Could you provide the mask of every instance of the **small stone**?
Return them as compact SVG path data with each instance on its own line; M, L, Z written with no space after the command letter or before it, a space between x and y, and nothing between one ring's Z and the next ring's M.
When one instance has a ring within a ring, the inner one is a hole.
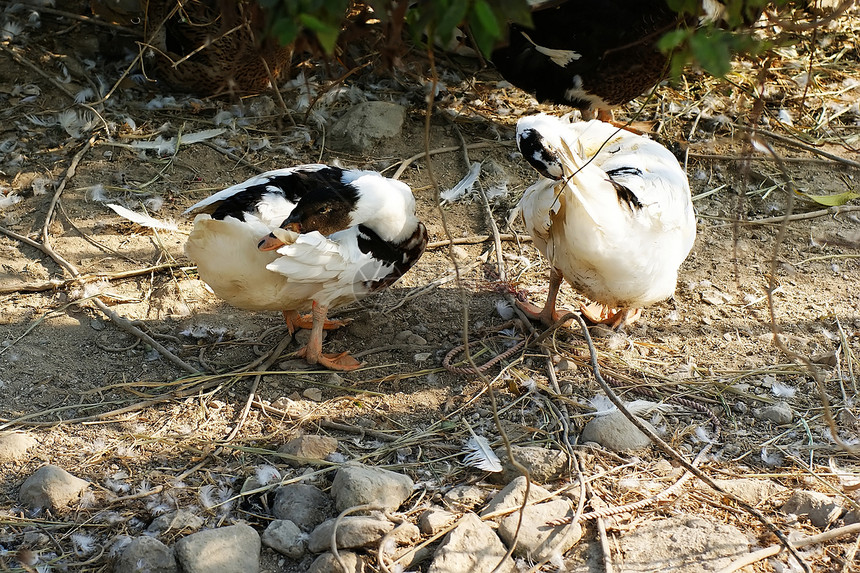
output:
M20 501L31 508L48 508L59 509L64 507L74 500L78 499L79 495L90 485L87 481L76 477L56 465L44 465L27 478L20 488L19 497Z
M756 506L770 499L774 496L786 490L786 488L774 482L767 480L749 479L744 478L740 479L714 479L715 483L731 494L736 496L750 504Z
M766 406L754 411L754 415L757 419L769 421L777 425L786 425L791 423L793 419L793 412L789 405L783 402L779 402L772 405Z
M440 508L430 508L421 513L419 517L418 526L421 533L425 535L432 536L446 528L452 523L456 516L455 514Z
M261 540L257 532L245 523L201 531L184 537L175 544L175 553L184 573L258 573L260 565Z
M336 541L338 548L348 549L377 546L385 535L394 529L395 524L388 520L369 516L346 516L341 519L337 528ZM332 533L336 519L330 519L319 525L311 534L308 540L308 549L313 552L321 552L330 547ZM396 543L403 544L411 543L421 537L418 527L410 523L405 523L394 532L391 537Z
M842 511L841 505L834 499L822 493L806 490L799 490L794 492L787 502L780 508L784 512L807 517L812 524L821 529L825 528L838 518Z
M733 296L714 289L710 289L701 293L701 297L703 301L716 306L722 305L732 300Z
M629 532L619 538L625 573L651 573L655 571L670 571L674 573L701 573L705 571L718 571L728 566L731 562L749 552L749 541L746 535L732 525L713 522L693 515L680 515L672 518L652 521Z
M380 142L384 140L394 138L400 135L406 115L406 111L404 107L394 103L379 101L370 101L351 106L335 123L330 130L329 145L333 150L346 151L366 152Z
M444 573L491 572L506 554L506 548L490 526L473 513L466 513L455 528L443 538L435 552L427 573ZM512 573L517 570L515 563L509 556L498 569L498 573Z
M204 521L202 517L193 511L186 509L180 509L175 511L169 512L154 519L151 524L147 527L147 531L162 534L169 532L173 534L186 534L195 532L203 526Z
M528 469L533 483L545 483L560 478L567 469L568 457L565 452L534 446L512 446L512 451L517 461ZM518 470L511 464L505 449L501 448L494 451L503 464L503 472L491 475L493 479L499 480L503 483L508 483L521 475Z
M289 520L274 520L267 527L261 537L262 544L292 559L299 559L305 554L305 543L304 539L305 535L297 525Z
M479 505L483 505L486 500L489 496L489 491L483 488L473 485L462 485L451 488L444 496L445 503L458 511L471 510Z
M413 334L407 338L406 343L413 346L423 346L427 345L427 340L423 337L417 334Z
M585 425L580 438L584 442L595 442L613 451L624 452L632 452L645 449L651 445L650 439L631 422L626 417L620 410L614 410L605 414L596 416ZM654 431L653 426L640 418L647 427Z
M578 369L577 365L573 362L565 358L560 360L556 365L556 369L558 372L569 371L574 371Z
M432 356L432 352L425 352L423 353L418 353L414 355L414 361L418 363L421 363L426 361Z
M333 554L329 552L321 554L310 566L307 573L363 573L366 571L365 564L362 558L356 554L352 552L343 551L338 553L341 559L346 566L346 571L344 571Z
M97 331L101 331L105 329L105 322L99 319L92 319L90 322L90 326L93 330Z
M463 247L459 245L455 245L452 249L452 252L455 258L460 261L468 261L473 259L472 255Z
M275 499L272 509L273 515L278 519L291 521L304 531L310 531L330 516L332 503L331 499L319 489L312 485L295 483L280 487L276 490Z
M0 463L11 461L19 461L25 458L28 450L39 443L30 434L23 432L10 432L8 433L0 434Z
M415 334L409 329L398 332L395 336L395 343L406 343L409 337L413 336Z
M323 398L322 392L319 388L313 387L309 387L302 392L302 396L312 401L317 402L321 402Z
M334 438L327 436L309 435L305 435L292 439L278 448L278 452L291 456L298 459L286 459L287 463L293 467L299 467L305 465L315 465L324 460L330 455L337 450L338 445L338 441Z
M408 476L378 468L370 467L355 463L349 463L342 466L338 471L332 483L331 491L336 503L337 510L342 511L356 506L371 504L380 509L395 510L412 494L414 483Z
M527 484L526 476L518 476L495 495L493 497L481 513L482 518L494 513L518 508L522 506L524 496ZM529 503L533 504L546 499L551 496L550 492L544 488L536 484L529 485Z
M122 551L114 566L114 573L136 573L140 572L155 573L176 573L178 569L173 550L157 539L145 535L132 540Z
M578 522L554 526L547 523L554 520L567 517L573 519L574 512L567 500L557 499L547 502L527 506L522 513L522 524L517 532L520 516L519 512L515 512L502 519L498 532L503 541L510 546L516 536L517 542L514 555L525 557L531 561L541 561L548 558L554 552L564 554L578 542L582 535L582 529Z

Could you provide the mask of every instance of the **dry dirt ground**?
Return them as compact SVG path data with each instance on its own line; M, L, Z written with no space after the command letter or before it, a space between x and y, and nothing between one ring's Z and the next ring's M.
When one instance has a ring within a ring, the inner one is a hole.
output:
M327 351L349 350L363 358L364 368L347 374L311 371L290 357L294 342L260 379L249 411L242 415L255 379L255 361L284 336L279 315L239 311L218 300L197 277L182 248L190 225L181 212L201 198L263 170L318 161L392 172L424 148L426 61L416 55L396 74L366 71L331 85L343 72L307 62L298 68L305 79L282 84L286 115L270 93L241 99L191 97L151 84L123 83L107 102L93 103L120 78L134 46L119 32L43 11L37 21L3 3L6 18L23 24L0 39L0 344L0 429L28 429L40 443L26 462L0 466L0 526L13 550L27 525L50 522L67 563L83 562L67 536L108 507L123 519L91 530L103 545L153 519L145 498L111 506L118 480L135 491L162 485L166 504L194 507L203 484L237 487L260 464L276 465L287 480L300 474L273 454L279 445L302 432L334 435L343 457L408 473L425 488L428 499L453 485L483 481L487 475L462 465L459 453L471 429L501 446L483 381L442 369L442 357L462 340L465 304L473 336L487 340L480 362L529 332L520 325L506 335L498 334L507 294L520 293L541 301L546 291L546 264L508 216L535 174L516 153L511 139L517 116L543 110L562 114L499 82L497 74L471 61L440 60L442 91L430 122L429 149L457 149L411 162L400 177L413 187L432 242L446 239L432 181L449 189L467 173L461 143L473 144L468 160L483 162L481 185L487 190L505 182L507 193L490 201L492 216L507 236L503 242L505 281L500 283L493 242L475 240L454 249L461 276L457 281L447 247L432 246L412 271L386 293L335 314L355 319L348 328L328 334ZM820 392L825 390L840 438L856 444L860 411L855 399L860 343L860 208L855 198L838 215L796 193L793 220L780 227L788 196L786 176L807 195L831 195L857 191L858 166L817 154L819 150L857 162L860 88L856 14L823 31L815 44L801 43L773 61L761 127L790 140L764 137L785 160L784 173L766 153L756 152L745 177L741 126L750 119L755 65L740 64L732 86L692 74L677 86L662 86L645 106L644 117L658 119L658 136L687 166L699 219L697 243L681 271L675 299L649 308L627 333L594 332L601 362L624 386L618 390L628 400L642 398L635 388L648 387L660 398L687 396L712 409L723 430L704 469L716 477L753 476L825 492L851 504L833 467L856 475L859 461L830 437ZM585 473L618 465L617 458L574 445L597 389L578 328L563 329L488 370L512 442L583 451ZM332 121L363 99L394 101L408 108L402 134L362 153L336 151L326 137ZM66 513L32 515L17 503L17 490L26 476L48 461L98 485L90 498ZM683 510L728 520L769 544L762 525L699 485L700 497L685 496L657 513ZM486 205L475 193L442 209L455 239L489 234ZM666 440L689 455L703 447L695 427L714 433L706 417L690 409L659 422ZM178 224L178 230L151 230L115 215L108 202ZM755 409L782 400L791 406L795 420L781 427L752 416ZM840 569L854 540L810 554L819 570ZM124 317L198 372L185 371L120 326ZM631 500L612 477L595 481L595 490L610 505ZM816 533L807 523L790 523L777 511L784 497L761 506L778 527ZM773 315L791 354L774 345L766 294L773 267ZM172 146L153 143L214 129L220 132L204 142ZM665 454L653 449L619 475L638 476ZM802 138L776 121L782 109L805 134ZM106 571L106 557L71 570ZM264 519L237 509L233 517L264 526ZM549 379L546 358L569 365ZM320 96L310 113L302 99L308 89ZM565 286L560 300L571 308L579 297ZM802 87L811 56L815 78ZM562 420L570 426L570 444L564 444ZM803 362L810 359L821 385Z

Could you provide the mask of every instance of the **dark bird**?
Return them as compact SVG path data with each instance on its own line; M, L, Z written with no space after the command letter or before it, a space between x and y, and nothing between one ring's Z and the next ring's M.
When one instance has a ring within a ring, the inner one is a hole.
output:
M585 118L611 119L611 109L630 101L655 85L667 75L669 56L658 49L657 43L663 35L679 27L697 25L697 18L681 15L670 9L665 0L606 0L598 2L566 1L542 2L532 10L532 27L511 23L506 44L494 50L490 59L505 79L521 89L534 93L538 100L571 106L581 110ZM704 18L717 19L723 6L714 0L702 0Z

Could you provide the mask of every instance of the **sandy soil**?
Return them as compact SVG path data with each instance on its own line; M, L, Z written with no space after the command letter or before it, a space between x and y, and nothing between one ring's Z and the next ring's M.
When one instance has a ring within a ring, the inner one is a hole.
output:
M218 300L197 277L182 248L190 223L181 212L204 196L267 169L318 161L392 171L424 148L423 88L407 73L394 82L382 75L359 74L319 103L311 115L292 111L294 126L268 94L239 100L194 98L152 86L122 88L94 114L63 93L116 82L123 63L97 55L104 45L119 41L113 31L43 14L41 28L28 28L0 52L0 190L21 200L0 210L0 274L0 429L29 429L41 443L32 459L0 471L0 509L17 511L17 491L23 479L42 463L53 462L101 486L89 502L64 519L82 523L115 495L106 479L166 486L177 505L193 505L200 485L221 482L235 488L261 463L278 465L285 476L296 474L271 452L298 433L326 433L339 437L343 456L407 471L431 493L484 477L452 457L469 435L462 421L499 444L483 384L476 377L453 374L440 367L444 355L461 341L465 303L470 329L487 338L490 352L499 352L507 341L493 329L505 322L496 308L517 291L540 301L546 292L546 264L528 241L504 240L506 283L499 282L492 241L459 245L454 253L462 275L457 282L447 248L431 248L413 270L388 292L336 313L355 320L348 328L328 334L326 350L358 353L367 366L348 375L309 371L290 357L296 343L259 380L256 405L241 417L254 376L243 370L284 336L279 315L239 311ZM709 466L722 475L763 474L786 485L822 488L811 473L840 489L827 463L857 471L857 461L829 438L818 385L802 362L773 345L766 292L774 268L773 316L791 352L813 360L843 439L857 440L856 357L860 350L860 216L855 199L843 213L797 218L783 227L770 218L785 214L787 199L783 176L773 161L753 160L747 180L743 175L741 132L734 129L750 112L728 87L719 92L732 123L726 125L685 107L694 92L664 86L656 97L665 113L658 138L685 160L692 187L699 219L698 239L683 267L675 299L649 308L627 333L596 333L602 363L625 384L624 397L635 400L637 385L697 400L715 411L724 431ZM516 116L548 108L515 90L498 88L498 76L474 63L444 62L445 86L430 124L430 149L482 142L468 157L484 163L483 187L505 180L508 194L492 201L492 215L504 232L523 236L520 221L507 225L510 211L536 174L515 154L512 139ZM489 371L513 442L558 447L562 424L542 403L553 393L542 348L531 347ZM409 110L402 135L360 154L335 151L326 140L326 128L359 97L398 101ZM560 330L543 345L553 360L569 359L573 367L556 372L575 438L598 388L584 358L582 336L575 328ZM815 196L856 190L857 168L773 141L798 189ZM446 238L426 161L413 161L401 176L413 188L433 242ZM442 208L454 239L489 234L487 211L477 194ZM662 424L667 439L687 453L699 450L693 427L711 427L699 413L670 414ZM201 373L189 374L124 330L93 304L94 296ZM440 188L450 188L467 172L460 151L434 155L431 169ZM215 128L224 129L216 138L165 154L132 146ZM178 224L178 231L144 229L117 216L105 203L116 203ZM780 400L789 402L796 421L782 428L755 418L752 410ZM51 249L86 278L78 282L50 256L15 235L40 243L48 212L47 236ZM859 119L856 109L833 120L828 133L853 138ZM303 70L317 91L339 73L308 67ZM129 501L119 512L144 522L151 518L143 501ZM819 149L857 161L858 155L830 137ZM295 107L304 84L296 81L282 90L288 105ZM826 209L796 194L794 214ZM395 444L361 434L361 429L379 430L399 439ZM65 128L56 121L63 112L93 119L90 126L67 118ZM127 521L99 533L106 539L132 527ZM580 298L565 285L560 301L572 307ZM350 426L352 433L324 427L332 419ZM741 513L736 519L761 532L759 526ZM608 495L615 490L612 482L599 485ZM783 385L797 392L780 399ZM855 87L841 97L858 98ZM224 441L239 422L239 434ZM643 463L663 456L652 451Z

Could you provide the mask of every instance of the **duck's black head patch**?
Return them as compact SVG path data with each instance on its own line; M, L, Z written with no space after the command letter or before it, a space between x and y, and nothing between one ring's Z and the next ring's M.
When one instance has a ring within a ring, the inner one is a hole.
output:
M300 232L304 233L313 231L317 231L326 236L345 229L351 226L351 213L355 207L358 200L358 191L351 185L340 185L333 187L313 189L301 198L287 219L282 223L281 227L298 224Z
M563 171L561 163L558 159L555 152L537 130L531 129L524 129L518 136L517 143L520 151L525 159L543 176L550 179L558 180L563 177Z

